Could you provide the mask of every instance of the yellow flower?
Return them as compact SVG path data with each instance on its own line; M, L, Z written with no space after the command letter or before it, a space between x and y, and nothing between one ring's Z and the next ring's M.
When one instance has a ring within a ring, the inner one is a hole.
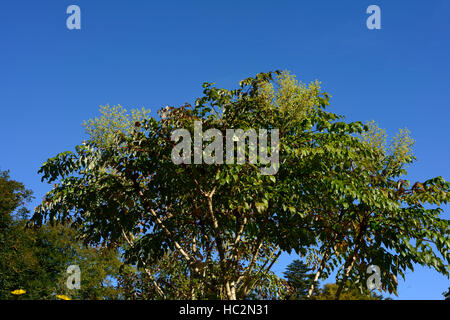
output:
M57 298L61 300L71 300L68 296L64 295L56 295Z
M17 295L21 295L26 293L26 291L22 289L18 289L10 292L12 293L10 294Z

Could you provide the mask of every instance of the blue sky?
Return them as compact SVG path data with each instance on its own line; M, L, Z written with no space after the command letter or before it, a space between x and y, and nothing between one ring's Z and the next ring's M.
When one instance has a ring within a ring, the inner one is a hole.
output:
M202 91L201 85L205 80L227 88L237 87L238 81L262 71L288 69L304 82L320 79L324 89L332 95L330 111L346 115L348 120L375 120L392 135L400 128L408 127L416 141L415 151L418 161L409 171L408 179L421 180L440 175L450 181L448 129L450 112L450 2L445 0L419 1L358 1L354 0L328 1L262 1L123 1L78 0L66 1L30 1L17 0L2 3L0 14L0 115L0 169L10 169L12 178L23 182L35 192L34 207L50 186L41 182L37 170L46 159L62 151L71 150L84 139L81 122L97 115L99 105L120 104L129 109L145 107L155 112L161 107L192 102ZM399 299L442 299L441 293L450 285L450 281L431 270L419 267L399 284ZM66 7L76 3L81 9L81 30L67 30L66 25ZM366 26L366 7L376 3L381 9L381 30L369 30ZM284 256L274 269L279 275L294 257ZM450 209L447 205L444 217L450 218Z

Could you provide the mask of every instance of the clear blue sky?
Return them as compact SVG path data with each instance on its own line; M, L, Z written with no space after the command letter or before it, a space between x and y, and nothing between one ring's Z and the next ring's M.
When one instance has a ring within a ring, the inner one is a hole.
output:
M10 169L13 178L23 182L36 193L36 204L50 187L41 182L37 170L46 159L62 151L70 150L84 138L81 122L97 115L99 105L120 104L128 108L145 107L155 112L160 107L191 102L201 94L203 81L216 82L219 86L233 87L242 79L262 71L289 69L305 82L319 79L332 97L332 111L346 115L348 120L375 120L392 135L400 128L408 127L417 141L415 151L418 161L410 170L409 179L420 180L440 175L450 181L449 117L450 113L450 0L343 1L262 1L138 1L62 0L32 1L16 0L3 2L0 11L0 111L0 169ZM415 271L408 273L406 282L400 282L399 297L403 299L442 299L441 293L450 285L450 281L431 270L418 267ZM67 30L66 25L66 9L71 3L81 7L81 30ZM381 30L368 30L366 26L366 9L371 3L381 7ZM283 256L274 270L280 274L294 257ZM444 217L449 218L450 207L446 207Z

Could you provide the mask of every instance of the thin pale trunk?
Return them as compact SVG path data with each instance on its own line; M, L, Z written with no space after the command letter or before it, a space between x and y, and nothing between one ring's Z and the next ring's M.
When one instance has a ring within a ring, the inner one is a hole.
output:
M236 299L235 295L233 296L230 286L229 280L227 280L227 275L228 269L226 265L226 261L225 250L223 240L220 234L219 226L217 218L214 213L213 204L213 196L215 192L216 188L215 188L206 195L208 207L208 213L212 223L215 241L219 256L219 263L221 270L220 281L225 287L225 292L227 299L232 300Z
M141 257L142 256L138 255L138 258L142 264L145 272L152 282L153 286L154 284L155 289L160 296L164 299L166 299L166 296L163 291L159 286L154 278L152 274L148 269L145 262ZM122 233L127 243L129 244L131 248L134 248L134 242L129 239L125 232L123 228L122 229Z
M194 261L190 257L177 241L174 238L171 233L158 216L156 212L151 208L148 207L147 202L143 195L142 191L138 190L138 193L141 198L143 204L145 209L148 210L155 219L156 223L162 228L164 232L174 243L175 247L181 254L186 260L188 264L190 264Z
M352 258L350 264L346 267L344 276L341 283L338 288L335 295L335 300L339 300L341 292L342 292L344 286L347 281L351 271L353 267L356 260L356 251L353 256L352 254ZM351 260L346 260L349 261Z
M344 266L344 270L345 270L344 276L336 292L335 296L335 300L339 300L340 296L341 293L346 283L356 260L356 257L358 253L362 243L363 237L367 227L366 222L366 216L362 221L359 233L355 241L356 246L351 255L348 257Z
M233 280L231 283L231 290L232 300L236 300L236 290L235 283Z
M227 298L229 300L236 300L235 290L233 293L232 287L232 283L231 285L229 281L226 281L225 285Z
M250 275L257 260L259 253L259 251L262 246L263 235L265 228L265 226L268 220L268 216L266 216L260 231L258 235L258 238L256 244L256 250L254 251L252 259L249 264L246 271L243 275L240 276L236 282L236 286L237 284L238 286L241 281L247 282Z
M319 267L315 275L314 280L309 288L307 297L309 298L311 297L315 287L315 284L319 279L322 273L330 254L331 246L333 245L337 238L338 234L336 233L331 241L329 246L327 248L321 260L320 266Z
M273 257L274 253L277 249L273 251L271 256L258 271L256 277L255 275L256 280L252 282L247 283L243 291L243 297L246 297L254 288L260 279L268 273L281 254L282 250L280 249L278 253L276 254L274 258ZM270 265L265 269L264 275L258 278L258 275L262 272L269 261L271 261Z
M321 263L316 273L313 281L308 291L308 293L307 297L309 298L311 297L315 287L315 284L318 280L325 266L325 264L328 258L328 253L325 253L323 257L322 258Z

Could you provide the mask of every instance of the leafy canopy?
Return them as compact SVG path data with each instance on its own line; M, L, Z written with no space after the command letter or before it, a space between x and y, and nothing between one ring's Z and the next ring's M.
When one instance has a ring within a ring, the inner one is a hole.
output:
M177 297L242 299L257 293L265 297L278 297L281 286L279 279L270 270L282 252L293 252L305 257L316 270L315 280L326 278L333 270L338 270L336 299L347 284L365 285L366 269L369 264L380 266L383 291L396 292L398 274L402 276L417 263L431 267L448 276L449 248L449 221L440 218L441 206L449 200L450 184L440 177L413 184L401 178L406 172L406 167L414 161L411 151L412 141L404 130L387 146L384 132L373 123L345 122L343 117L328 111L330 96L321 90L319 81L304 86L288 72L261 73L240 82L238 88L233 90L217 88L211 83L204 83L203 95L192 105L160 109L160 119L152 118L144 111L137 117L127 118L121 109L104 109L102 118L86 123L91 138L75 148L75 152L64 152L48 160L39 171L49 183L57 182L34 213L33 221L38 224L45 220L72 221L81 230L86 241L93 244L126 245L125 257L129 263L136 263L146 275L159 298ZM280 130L280 168L274 176L261 175L259 164L174 164L170 158L174 143L170 137L175 129L182 128L194 135L194 121L201 121L203 131L215 127L226 138L226 129ZM175 261L182 261L184 271L177 270L173 281L167 281L168 272L176 265ZM181 293L170 288L183 288Z

